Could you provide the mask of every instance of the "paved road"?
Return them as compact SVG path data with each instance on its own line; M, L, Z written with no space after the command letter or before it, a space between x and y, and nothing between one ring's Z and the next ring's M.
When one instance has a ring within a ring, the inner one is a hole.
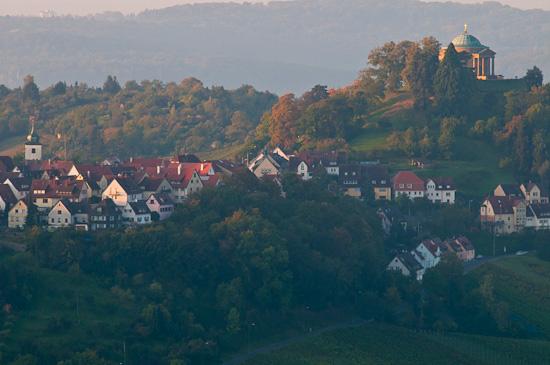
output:
M475 259L464 263L463 265L465 274L469 271L485 263L489 262L508 257L516 256L515 252L509 254L494 256L490 256L484 257L481 259ZM528 253L531 253L535 251L533 251L528 251Z
M355 320L344 322L328 327L316 330L306 334L299 336L277 343L266 346L255 350L246 354L240 356L228 362L224 363L224 365L232 365L239 364L250 358L255 356L290 344L307 337L335 329L339 328L348 327L352 326L359 325L365 322L363 319L355 319Z

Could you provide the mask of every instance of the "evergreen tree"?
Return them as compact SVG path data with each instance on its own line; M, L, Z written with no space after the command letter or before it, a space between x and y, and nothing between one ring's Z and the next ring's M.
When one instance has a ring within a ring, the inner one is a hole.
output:
M24 81L23 92L23 100L26 101L38 101L39 99L39 90L37 86L34 81L34 77L30 74L25 77Z
M524 75L524 80L528 90L529 90L533 87L538 87L542 86L543 80L543 76L542 72L537 66L533 66L533 68L532 69L528 69L525 76Z
M473 98L475 91L475 75L468 69L463 67L458 54L453 44L450 43L436 73L434 82L435 100L442 115L454 115L459 116L465 114Z
M106 80L102 89L106 92L110 94L114 94L118 93L121 89L120 85L117 80L116 76L112 77L114 76L109 75Z

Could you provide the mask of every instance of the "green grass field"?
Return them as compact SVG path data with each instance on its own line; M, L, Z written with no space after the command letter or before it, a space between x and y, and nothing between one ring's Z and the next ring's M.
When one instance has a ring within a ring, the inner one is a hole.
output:
M459 193L479 200L492 193L499 183L515 183L514 176L510 170L500 168L499 164L504 155L487 142L471 139L467 137L458 137L459 154L450 161L438 158L433 158L434 166L426 170L421 170L410 166L411 158L388 151L386 139L396 130L405 131L410 125L407 115L411 110L395 108L396 103L403 103L410 97L408 93L401 91L383 102L377 111L373 112L368 123L362 128L361 133L349 142L350 147L356 151L381 150L384 154L380 163L389 164L390 170L394 172L398 170L413 170L420 177L448 177L452 178ZM382 116L389 112L390 116ZM436 132L433 137L437 138Z
M537 364L550 356L550 343L545 341L512 339L504 338L433 332L418 332L394 326L379 324L367 324L359 326L335 330L310 337L285 347L255 357L244 363L249 365L288 364L328 364L332 365L345 364Z
M255 357L247 361L247 365L282 364L484 364L545 364L550 355L550 341L471 335L470 334L417 331L381 324L366 324L361 326L339 329L312 336L287 346ZM468 274L470 280L476 281L488 274L492 274L492 283L498 299L509 303L511 312L531 325L547 337L550 333L550 314L547 309L550 305L550 263L538 259L533 255L511 257L482 265Z
M499 299L509 303L510 309L516 316L526 321L545 335L550 338L550 313L547 308L550 308L550 263L538 259L533 255L525 255L500 260L481 266L470 273L478 278L488 274L492 275L492 283Z

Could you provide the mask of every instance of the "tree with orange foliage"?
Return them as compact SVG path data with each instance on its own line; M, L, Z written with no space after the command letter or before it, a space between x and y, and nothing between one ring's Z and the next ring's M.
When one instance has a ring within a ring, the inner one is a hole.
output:
M277 104L274 105L271 111L271 123L269 129L271 136L271 145L276 146L284 146L284 148L290 148L296 141L296 136L295 132L296 122L300 116L299 108L295 101L294 94L291 93L281 96Z

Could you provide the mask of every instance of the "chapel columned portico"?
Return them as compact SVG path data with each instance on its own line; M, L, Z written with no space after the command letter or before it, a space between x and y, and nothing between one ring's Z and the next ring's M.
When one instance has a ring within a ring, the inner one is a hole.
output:
M467 32L467 25L465 25L464 31L465 32L454 38L452 42L457 52L469 55L467 60L466 67L471 68L478 79L486 80L489 79L500 79L503 77L495 75L495 57L496 53L486 46L482 45L476 37ZM447 47L444 47L440 52L439 59L442 60L444 56Z

